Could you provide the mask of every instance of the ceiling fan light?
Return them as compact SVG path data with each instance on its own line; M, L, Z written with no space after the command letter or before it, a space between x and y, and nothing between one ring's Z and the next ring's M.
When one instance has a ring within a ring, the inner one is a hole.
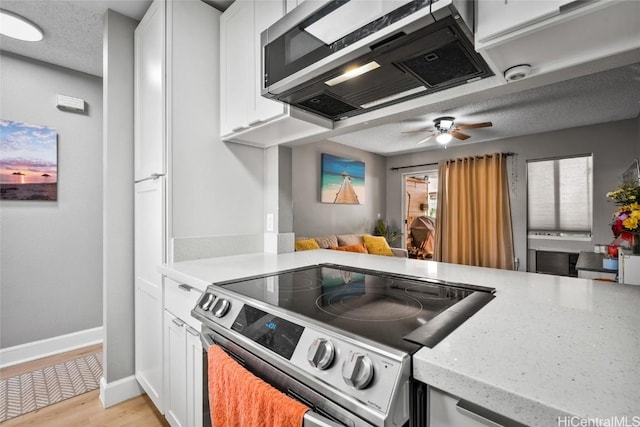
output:
M448 133L441 133L436 137L436 141L440 144L444 145L451 141L452 137L453 136Z
M22 16L0 9L0 34L16 39L24 41L41 41L43 38L43 32L39 27Z

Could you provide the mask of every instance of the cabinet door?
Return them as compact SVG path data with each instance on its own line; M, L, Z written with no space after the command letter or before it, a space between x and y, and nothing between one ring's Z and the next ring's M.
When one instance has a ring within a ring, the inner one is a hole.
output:
M171 426L176 427L187 427L187 356L186 329L183 321L165 309L165 353L166 398L165 415Z
M152 4L135 31L135 66L134 89L135 119L134 175L136 180L144 179L154 173L163 173L165 168L164 157L165 149L164 106L164 87L165 15L164 2L157 1Z
M187 371L186 375L187 389L187 418L189 427L201 427L203 423L203 393L203 365L202 361L203 357L203 351L199 333L196 329L188 326L186 328L187 335L186 350L186 355L187 359L186 364Z
M261 43L261 33L274 23L284 15L285 2L282 0L256 0L254 6L254 63L253 67L254 73L252 77L253 89L252 95L254 104L253 111L249 111L249 123L269 120L284 113L284 106L281 102L265 98L261 96L261 92L263 84L263 66L262 61L263 51Z
M254 23L253 8L253 1L236 1L220 16L220 79L221 89L220 93L221 99L221 135L230 134L234 129L239 129L248 124L248 101L253 94L253 63L254 59L253 52Z
M570 3L572 0L507 0L503 1L487 0L479 0L477 4L477 23L476 40L482 42L534 23L559 13L559 9L563 4Z
M135 368L137 380L159 410L163 412L163 370L162 357L163 343L162 322L163 315L162 286L162 278L156 267L164 261L164 228L163 224L164 200L164 178L139 183L135 185L134 243L135 309Z

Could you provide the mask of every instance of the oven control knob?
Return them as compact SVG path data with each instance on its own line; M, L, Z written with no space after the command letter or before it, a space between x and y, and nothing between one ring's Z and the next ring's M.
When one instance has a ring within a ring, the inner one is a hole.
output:
M206 293L202 299L200 304L201 308L205 311L209 311L210 310L215 299L215 295L214 295L210 293Z
M374 371L374 367L369 357L363 354L351 352L347 360L344 361L342 367L342 375L345 382L349 385L357 389L364 389L369 385L373 377Z
M231 304L230 304L229 300L223 298L219 298L214 304L212 309L211 310L214 316L220 318L222 317L227 313L229 309Z
M327 369L333 361L335 352L333 344L329 340L322 338L316 338L309 347L307 354L307 359L310 364L316 368L323 370Z

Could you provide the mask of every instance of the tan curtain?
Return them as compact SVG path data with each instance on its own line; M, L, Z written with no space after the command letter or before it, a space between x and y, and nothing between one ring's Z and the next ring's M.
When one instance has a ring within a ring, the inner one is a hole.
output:
M439 181L434 260L439 261L460 264L506 269L513 269L514 257L506 159L501 153L446 161L439 164Z

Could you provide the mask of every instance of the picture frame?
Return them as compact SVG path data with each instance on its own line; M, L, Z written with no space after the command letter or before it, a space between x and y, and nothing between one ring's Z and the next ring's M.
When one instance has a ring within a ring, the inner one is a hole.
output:
M365 203L365 163L361 161L333 155L332 154L322 153L321 158L321 202L333 204L351 204L360 205Z
M54 201L58 199L57 183L58 179L57 140L57 131L47 126L39 125L33 125L21 122L0 119L0 200Z

